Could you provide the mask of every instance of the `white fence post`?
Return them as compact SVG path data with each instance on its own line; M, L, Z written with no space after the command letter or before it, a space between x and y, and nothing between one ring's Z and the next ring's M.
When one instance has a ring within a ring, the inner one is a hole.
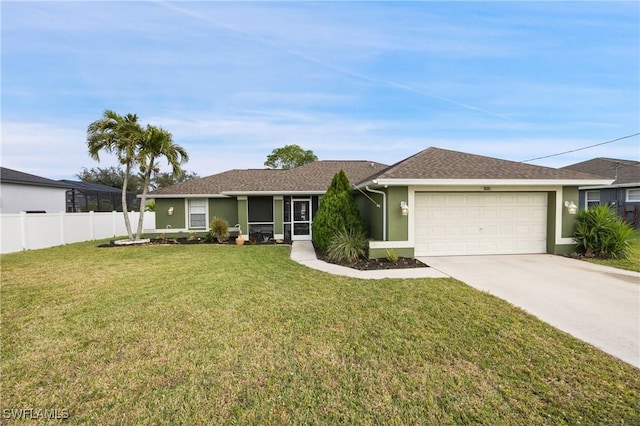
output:
M90 216L90 231L89 240L92 241L95 239L94 236L95 235L94 228L94 211L91 211L89 212Z
M65 235L65 230L64 226L65 218L65 212L60 212L60 222L59 220L60 226L60 237L62 245L66 244Z
M20 214L21 239L21 243L22 249L23 250L27 249L26 234L26 212L22 211Z

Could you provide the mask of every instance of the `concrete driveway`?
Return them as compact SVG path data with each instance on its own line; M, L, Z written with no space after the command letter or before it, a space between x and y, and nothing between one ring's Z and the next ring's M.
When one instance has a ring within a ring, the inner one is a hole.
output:
M473 287L501 298L523 309L555 327L597 347L606 352L640 369L640 273L626 271L553 255L498 255L487 256L420 257L420 260L447 275L462 281Z

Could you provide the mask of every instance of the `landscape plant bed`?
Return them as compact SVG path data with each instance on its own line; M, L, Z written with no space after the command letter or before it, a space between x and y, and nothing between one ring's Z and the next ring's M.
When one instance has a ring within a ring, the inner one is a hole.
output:
M636 230L635 235L631 243L629 253L629 257L625 259L605 259L594 256L590 256L580 253L573 253L566 256L592 263L638 272L640 272L640 230Z
M211 239L199 237L194 238L186 237L181 237L177 238L156 238L150 239L145 243L140 243L135 245L200 245L204 244L219 245L236 245L235 239L227 241L221 243L214 239ZM267 245L284 244L285 242L272 241L267 242L259 241L261 242L253 241L245 241L243 245ZM121 245L116 243L114 239L106 243L98 244L98 248L120 247L129 246L125 244Z
M400 257L397 261L392 262L386 258L370 259L361 258L354 262L340 262L329 259L326 253L316 249L316 256L317 258L326 262L359 270L380 270L397 269L414 268L429 267L428 265L416 259Z

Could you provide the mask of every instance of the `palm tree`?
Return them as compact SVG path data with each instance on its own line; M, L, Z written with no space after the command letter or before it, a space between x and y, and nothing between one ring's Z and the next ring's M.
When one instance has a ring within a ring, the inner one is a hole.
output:
M151 179L152 174L159 171L158 164L159 159L164 156L174 175L180 176L183 172L181 165L188 161L188 155L184 148L174 143L172 137L171 133L159 127L147 125L139 145L137 160L141 167L141 171L144 175L143 192L141 198L141 206L146 205L146 198ZM141 211L138 223L136 238L140 239L142 233L144 216Z
M138 117L134 114L129 114L122 116L111 110L105 110L102 118L91 123L87 129L87 143L90 157L100 162L99 153L102 151L115 154L121 164L125 166L125 170L122 189L122 205L126 229L128 234L129 240L133 240L133 236L128 215L127 196L127 191L128 181L132 167L137 159L137 153L143 131L141 126L137 123Z

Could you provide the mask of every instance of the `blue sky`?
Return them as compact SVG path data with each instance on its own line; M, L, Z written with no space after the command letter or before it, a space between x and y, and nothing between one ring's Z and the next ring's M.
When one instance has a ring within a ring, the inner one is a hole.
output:
M71 178L83 167L105 167L116 163L107 155L100 164L87 157L86 127L107 109L138 114L140 122L163 126L192 156L185 168L204 176L233 168L260 168L273 149L292 143L314 151L320 159L370 160L391 164L431 146L519 161L593 145L640 131L640 2L91 2L2 2L2 166L56 179ZM556 168L598 156L640 160L639 136L602 146L533 162Z

